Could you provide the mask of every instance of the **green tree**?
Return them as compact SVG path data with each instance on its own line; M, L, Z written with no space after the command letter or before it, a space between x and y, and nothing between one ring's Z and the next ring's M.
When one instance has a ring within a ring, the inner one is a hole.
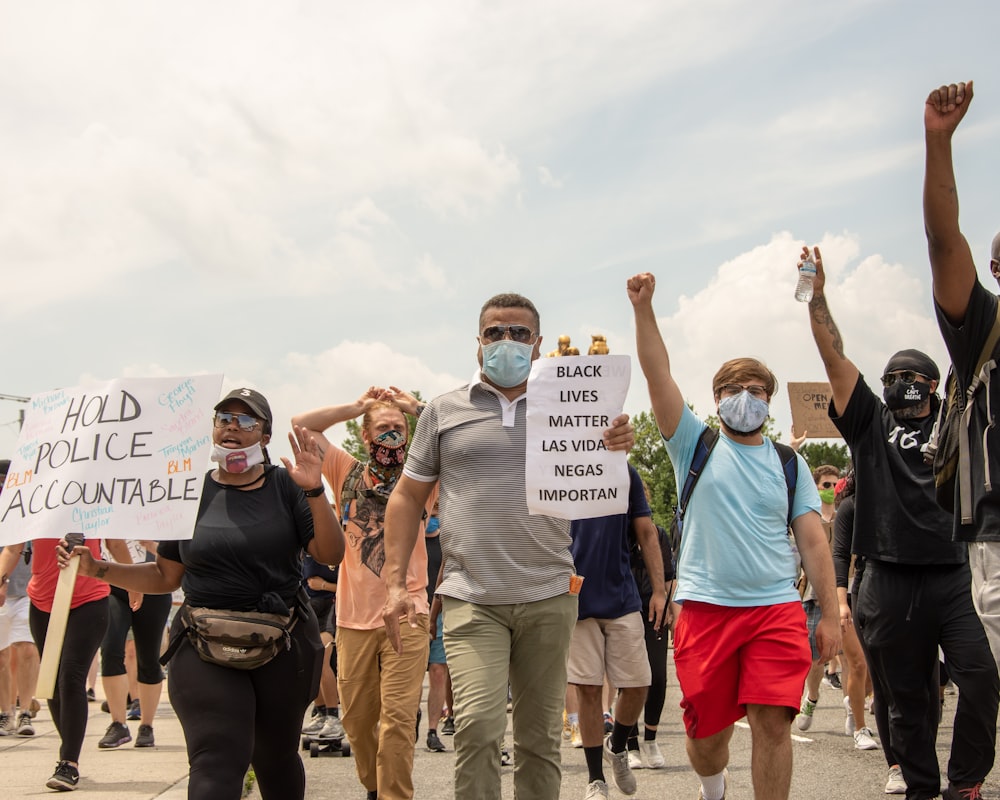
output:
M637 471L649 490L649 501L655 523L669 529L677 494L673 469L663 445L662 438L651 411L643 411L633 417L631 421L635 431L635 444L629 455L629 461Z
M359 418L345 422L348 434L341 444L341 448L358 460L365 463L369 460L369 453L361 434L361 423ZM417 418L408 414L404 414L407 419L409 433L408 441L412 440L413 434L416 426ZM417 390L411 390L411 394L418 400L422 400L422 394Z
M799 448L799 452L809 465L810 469L814 470L821 465L831 465L837 467L844 475L851 465L851 456L846 443L834 444L827 442L812 442L804 444Z

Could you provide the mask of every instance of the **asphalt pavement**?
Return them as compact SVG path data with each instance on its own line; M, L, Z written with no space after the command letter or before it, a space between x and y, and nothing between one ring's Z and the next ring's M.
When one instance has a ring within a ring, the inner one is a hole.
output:
M97 744L111 720L97 702L90 704L90 718L80 766L79 796L95 800L183 800L187 795L187 767L183 734L165 693L154 723L156 747L137 750L131 743L114 750L99 750ZM843 733L844 713L839 692L824 685L812 727L804 734L793 727L794 768L791 797L851 800L882 798L888 768L881 751L855 751L853 739ZM44 786L56 763L59 740L44 705L35 722L35 737L0 736L0 800L57 795ZM665 769L637 771L637 800L698 798L698 783L686 760L677 684L671 667L666 703L658 739L667 762ZM363 800L366 794L357 779L353 758L322 756L314 758L302 752L307 778L307 800ZM447 752L429 753L424 745L427 727L424 721L414 757L415 798L449 799L453 797L453 737L442 736ZM753 797L750 774L751 735L747 726L739 724L732 740L728 800L748 800ZM588 783L583 751L564 743L562 797L582 800ZM946 774L956 696L948 694L938 740L938 754L942 775ZM513 798L513 767L502 768L502 798ZM1000 799L1000 779L990 777L984 786L984 797ZM626 797L612 787L612 800ZM134 738L139 723L129 723ZM512 743L508 727L507 744ZM249 797L260 798L255 790Z

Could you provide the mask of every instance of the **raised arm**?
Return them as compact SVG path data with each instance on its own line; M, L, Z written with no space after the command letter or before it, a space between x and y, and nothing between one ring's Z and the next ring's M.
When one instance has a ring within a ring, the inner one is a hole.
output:
M837 412L842 415L846 409L859 377L859 371L854 363L845 355L842 337L829 309L825 295L825 274L821 253L819 247L813 247L813 255L816 267L812 298L808 305L811 330L830 383ZM809 255L809 247L803 247L802 257Z
M316 436L300 426L293 426L293 431L288 437L295 461L282 457L282 461L290 477L305 493L313 521L314 536L307 548L309 553L317 562L330 565L340 564L345 550L345 540L342 527L325 495L325 491L315 492L323 488L322 467L322 454Z
M329 428L336 424L354 419L364 414L375 401L382 399L391 399L384 388L371 386L356 400L350 403L328 406L315 409L297 415L292 418L292 425L304 428L314 436L320 448L321 457L331 445L324 432Z
M975 265L969 245L959 227L959 204L952 158L952 136L967 112L973 96L973 81L939 87L931 91L925 104L924 114L926 153L925 177L923 198L925 227L932 273L934 298L952 324L959 324L963 321L973 286L977 280Z
M684 406L683 397L670 371L670 362L666 347L661 336L652 306L652 298L655 288L655 277L649 273L641 273L630 278L627 283L627 292L634 309L637 351L639 362L646 380L652 408L659 429L664 437L670 438L678 426Z

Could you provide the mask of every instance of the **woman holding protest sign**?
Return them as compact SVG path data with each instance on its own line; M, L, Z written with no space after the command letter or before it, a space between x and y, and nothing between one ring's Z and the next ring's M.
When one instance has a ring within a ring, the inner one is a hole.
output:
M315 616L299 592L300 556L303 548L321 563L339 564L344 552L344 535L323 490L320 459L315 439L299 427L289 436L295 463L283 458L285 470L270 464L266 449L271 437L272 417L266 398L252 389L237 389L215 406L212 459L219 467L206 475L192 539L160 542L155 562L129 566L95 561L87 550L81 554L80 574L95 576L123 588L163 594L182 585L187 600L172 624L168 692L185 734L190 765L189 800L240 798L246 768L253 765L263 798L303 798L305 782L304 771L298 754L299 734L305 710L317 691L323 649ZM246 644L219 646L219 628L231 643L234 635ZM77 554L58 548L61 566Z
M110 587L101 580L79 576L75 582L60 655L55 686L48 707L60 739L59 761L53 774L46 783L47 788L63 791L76 789L79 779L79 760L89 715L86 681L89 670L108 625ZM59 573L54 539L37 539L32 542L31 561L32 575L27 587L27 594L30 600L29 623L31 634L40 653L44 655L45 644ZM0 557L0 606L6 601L5 580L22 554L24 544L6 546ZM125 541L108 539L105 543L112 557L127 564L132 562ZM87 540L79 549L99 555L101 539ZM135 603L140 598L132 596Z

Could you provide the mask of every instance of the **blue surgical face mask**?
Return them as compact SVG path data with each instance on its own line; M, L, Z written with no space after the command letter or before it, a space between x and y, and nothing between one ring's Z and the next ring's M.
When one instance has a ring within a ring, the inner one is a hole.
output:
M721 419L730 429L739 433L751 433L761 428L768 417L769 411L769 404L764 400L753 397L746 390L739 394L723 398L719 403L719 415Z
M507 339L482 345L482 371L491 382L502 388L512 388L526 381L530 373L533 344L524 344Z
M426 535L430 535L438 531L440 526L439 519L436 515L432 515L427 520L425 530Z

